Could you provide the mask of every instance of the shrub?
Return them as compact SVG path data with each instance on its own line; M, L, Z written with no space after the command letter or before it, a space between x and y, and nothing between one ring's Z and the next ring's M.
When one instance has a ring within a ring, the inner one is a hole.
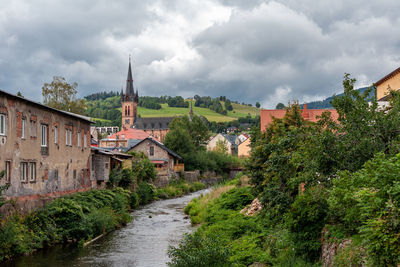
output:
M132 209L134 209L138 207L139 205L139 196L134 190L132 193L131 191L130 200L130 205Z
M180 243L178 247L169 247L168 251L168 255L171 259L171 262L167 263L170 267L185 267L189 266L206 267L217 267L232 266L228 263L229 255L229 250L219 236L216 235L204 236L197 230L193 235L186 235Z
M286 223L292 235L297 254L302 256L305 255L309 260L313 261L318 260L320 253L321 243L320 241L322 228L324 227L328 209L325 192L322 187L317 186L312 188L307 189L304 193L297 196L287 215L287 221Z
M150 202L155 199L156 194L156 190L154 186L154 185L144 182L140 182L137 191L140 201L138 202L141 204L146 204Z

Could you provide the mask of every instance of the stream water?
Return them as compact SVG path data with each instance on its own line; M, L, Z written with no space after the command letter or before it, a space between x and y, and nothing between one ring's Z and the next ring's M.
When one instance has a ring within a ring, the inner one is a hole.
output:
M129 266L146 267L165 266L168 261L167 250L169 245L177 245L184 234L193 231L189 219L185 218L183 211L186 204L192 199L208 192L208 188L179 198L166 200L156 201L137 210L132 213L134 219L126 226L113 232L83 248L61 246L39 251L27 256L23 256L5 264L7 266L27 266L31 267L42 266L66 266L70 267L75 266Z

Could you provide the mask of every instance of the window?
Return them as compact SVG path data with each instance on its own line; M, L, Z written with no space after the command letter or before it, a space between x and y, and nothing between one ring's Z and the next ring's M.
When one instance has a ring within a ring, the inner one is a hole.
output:
M21 166L20 164L21 170L21 180L22 182L26 182L27 180L28 173L27 164L26 162L21 162Z
M6 115L4 114L0 114L0 135L6 135Z
M105 163L105 169L108 169L109 168L109 164L107 163Z
M31 137L36 137L36 121L31 120Z
M87 135L85 131L84 136L84 141L83 139L84 143L84 146L86 149L87 145Z
M24 140L25 136L25 131L26 119L24 118L22 118L21 127L22 132L21 133L21 138L23 138Z
M65 135L66 145L68 145L69 141L68 143L68 138L69 134L68 133L68 129L65 130Z
M34 162L30 162L29 165L29 177L31 182L36 181L36 163Z
M57 144L58 144L58 128L56 125L54 128L54 143Z
M150 151L150 156L154 156L154 146L150 146L150 150L149 153Z
M72 130L69 130L69 146L72 146Z
M78 139L77 142L77 146L80 147L81 145L81 134L82 133L78 132L77 139Z
M47 147L47 125L42 124L41 127L41 147Z
M75 180L77 177L77 171L75 170L73 170L73 179Z
M6 161L5 164L5 179L8 184L10 182L11 174L11 161Z

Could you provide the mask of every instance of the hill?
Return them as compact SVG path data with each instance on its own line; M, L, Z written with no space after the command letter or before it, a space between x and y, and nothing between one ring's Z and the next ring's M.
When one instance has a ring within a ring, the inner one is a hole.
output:
M326 100L318 101L314 101L307 103L307 108L312 109L328 109L332 108L331 102L335 96L342 96L343 94L344 93L338 95L334 95L325 99ZM361 92L359 93L362 93L367 89L370 87L362 87L362 88L355 89ZM375 96L375 91L373 90L370 94L370 98L374 98ZM303 105L300 106L303 107Z
M89 116L100 125L108 126L111 125L119 125L121 120L121 107L120 96L116 95L109 96L102 94L100 98L94 100L86 98L87 102L87 109L85 115ZM228 122L247 117L250 113L251 118L259 115L259 108L234 103L232 103L233 111L228 111L226 115L218 113L208 108L201 107L197 107L194 105L195 101L193 100L186 99L185 102L192 102L193 110L194 114L205 117L209 122ZM187 108L179 107L171 107L166 103L160 103L161 109L154 109L146 108L142 106L138 106L138 115L142 117L168 117L188 115L190 111L190 103ZM225 105L225 101L220 101L223 107Z

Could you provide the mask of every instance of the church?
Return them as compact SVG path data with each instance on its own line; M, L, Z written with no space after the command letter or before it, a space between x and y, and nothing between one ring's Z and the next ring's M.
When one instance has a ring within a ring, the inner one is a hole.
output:
M144 118L138 117L137 106L138 108L139 100L138 89L135 93L134 82L132 77L132 73L131 62L129 58L128 74L127 77L125 93L121 90L122 114L122 130L126 130L131 128L143 130L144 131L161 142L163 141L169 129L169 125L175 117L150 117Z

